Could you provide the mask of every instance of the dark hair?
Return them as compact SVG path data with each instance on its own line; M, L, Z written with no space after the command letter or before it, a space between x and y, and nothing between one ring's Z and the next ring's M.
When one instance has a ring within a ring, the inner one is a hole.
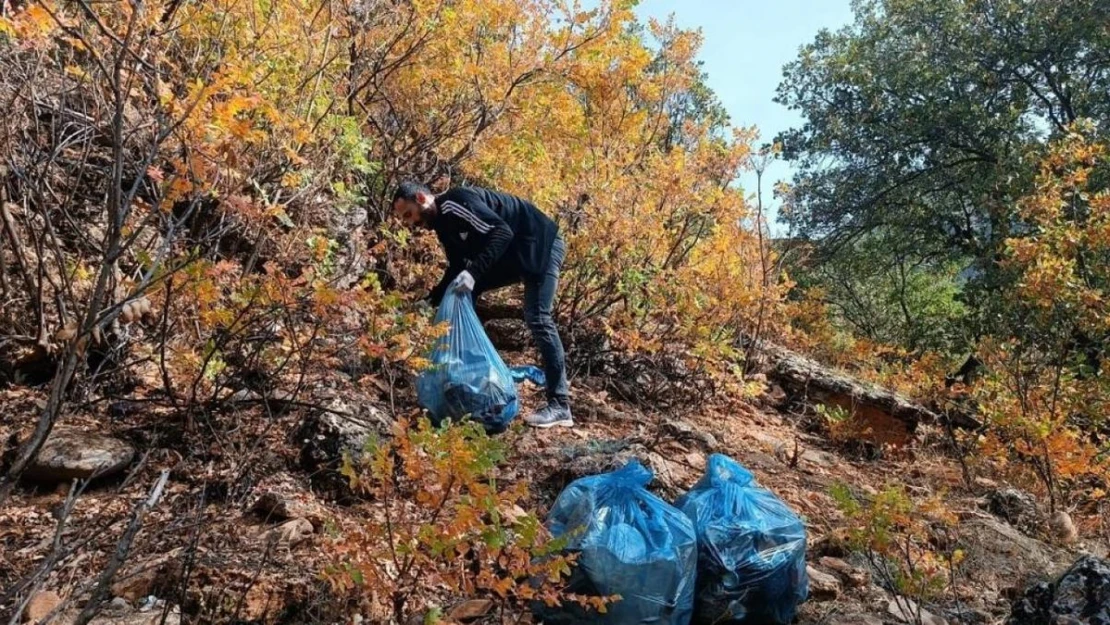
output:
M407 181L401 183L397 188L393 196L391 203L395 203L399 199L403 199L411 201L416 201L416 197L417 193L423 193L431 196L431 190L425 185L415 182Z

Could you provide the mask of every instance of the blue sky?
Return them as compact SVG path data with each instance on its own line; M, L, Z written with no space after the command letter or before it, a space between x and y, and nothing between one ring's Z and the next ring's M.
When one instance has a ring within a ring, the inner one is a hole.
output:
M703 43L699 57L708 76L708 83L729 112L733 124L737 126L758 126L762 141L769 142L778 132L799 124L802 118L785 107L772 102L782 75L782 67L797 56L799 47L810 42L821 28L836 29L852 21L851 0L642 0L636 11L643 19L653 17L663 20L673 13L677 25L683 28L701 30ZM770 189L776 180L790 179L792 170L785 162L776 161L764 176L764 203L771 202ZM739 181L750 194L755 192L755 176L744 175ZM784 228L771 219L772 233L781 234Z

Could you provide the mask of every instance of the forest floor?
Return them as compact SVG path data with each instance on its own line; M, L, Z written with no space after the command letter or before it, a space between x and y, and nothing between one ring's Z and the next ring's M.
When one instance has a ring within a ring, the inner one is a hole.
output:
M180 610L188 622L213 622L233 616L240 622L337 622L343 606L334 606L319 575L329 563L320 543L335 526L358 521L334 475L306 463L306 446L312 444L305 408L273 413L258 404L210 418L189 434L182 423L147 407L139 391L132 398L74 408L63 420L65 427L117 437L138 450L127 472L92 483L66 511L69 483L27 481L0 510L0 589L31 579L39 595L52 590L62 599L96 582L95 573L104 569L137 503L146 498L164 469L170 476L160 501L150 510L110 591L123 615L111 623L159 623L156 598L173 597L165 611ZM873 494L891 484L901 484L917 500L940 494L958 522L953 535L966 555L953 588L922 607L950 623L1003 623L1013 601L1032 581L1056 575L1084 551L1106 556L1105 539L1089 538L1065 547L1054 545L1037 517L1004 519L989 512L989 503L1008 487L982 474L968 487L942 433L924 426L911 446L866 460L807 428L806 419L765 398L698 407L681 414L655 414L608 397L602 378L574 379L576 428L537 430L519 424L501 435L511 451L497 478L507 487L525 481L540 519L562 489L575 478L619 467L629 458L638 458L656 474L649 488L670 502L699 479L709 453L724 453L750 469L759 482L781 498L806 521L812 595L799 611L798 623L903 623L891 604L893 596L864 555L847 551L838 537L845 521L830 492L835 483L846 484L853 492ZM341 401L350 406L388 405L412 391L359 381L333 371L309 383L314 401ZM26 437L47 395L42 388L15 387L0 391L0 436L8 442ZM1105 536L1104 519L1076 516L1080 537ZM542 392L525 383L521 388L524 410L536 407ZM466 598L442 596L445 612ZM490 615L478 618L493 622L504 615Z

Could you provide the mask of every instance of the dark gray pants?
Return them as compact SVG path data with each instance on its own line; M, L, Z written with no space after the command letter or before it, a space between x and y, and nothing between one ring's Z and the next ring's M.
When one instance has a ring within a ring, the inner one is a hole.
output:
M553 303L561 270L565 257L565 244L561 236L554 241L549 264L544 274L537 279L529 278L524 279L503 277L489 283L479 283L475 285L474 294L475 301L482 293L520 282L524 283L524 317L542 359L546 382L546 394L549 402L569 405L569 389L566 373L564 348L553 315Z

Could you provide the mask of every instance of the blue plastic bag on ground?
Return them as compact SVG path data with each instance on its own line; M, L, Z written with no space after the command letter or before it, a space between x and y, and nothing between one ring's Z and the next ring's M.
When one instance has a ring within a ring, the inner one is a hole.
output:
M487 336L475 311L469 294L460 294L448 289L434 319L435 323L449 322L449 332L437 340L429 356L432 365L418 376L416 383L418 400L430 413L433 424L438 425L449 418L455 423L467 418L480 422L489 434L503 432L519 411L518 395L513 373L506 365Z
M620 595L622 599L609 603L606 614L586 609L567 601L557 609L539 605L534 610L536 617L547 625L576 623L687 625L692 616L696 567L696 539L691 521L679 511L644 488L653 477L651 472L634 459L618 471L577 479L557 497L546 524L555 538L566 536L568 551L579 554L566 588L568 592L596 596Z
M752 474L735 461L721 454L712 454L708 461L706 475L675 503L693 522L698 540L698 567L694 622L700 624L762 625L767 624L786 625L794 620L797 606L808 598L808 581L805 562L806 536L804 525L798 516L771 492L757 485Z
M542 388L546 384L544 371L533 365L518 365L510 368L513 379L516 382L528 381L537 386Z

